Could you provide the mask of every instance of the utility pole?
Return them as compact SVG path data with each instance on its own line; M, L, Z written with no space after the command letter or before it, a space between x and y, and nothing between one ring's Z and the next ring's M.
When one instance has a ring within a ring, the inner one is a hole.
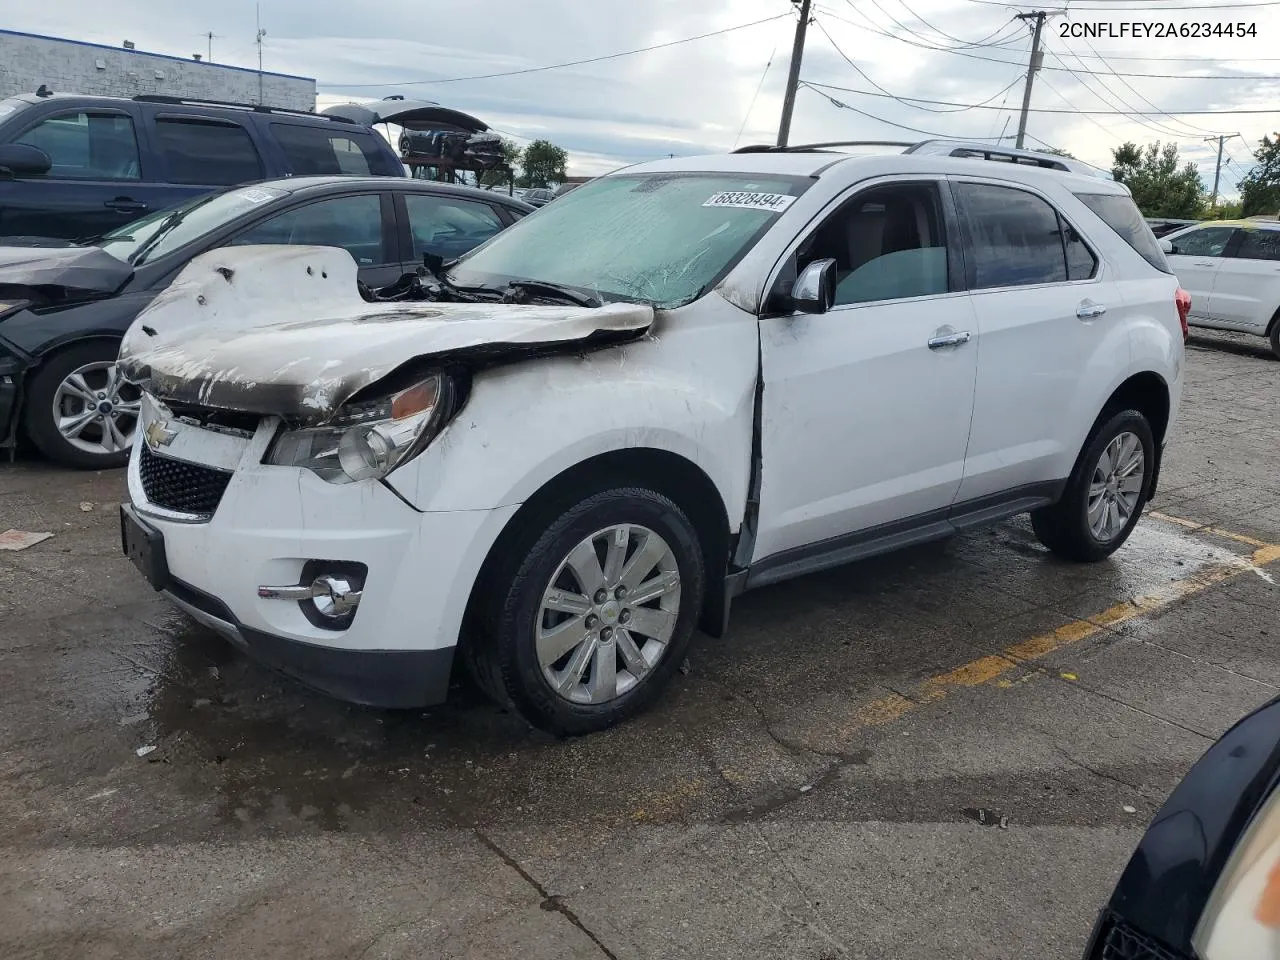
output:
M256 20L257 24L256 41L258 49L258 106L264 105L263 82L263 58L262 41L267 32L261 28L260 13L260 2L256 6Z
M1024 21L1035 20L1032 45L1024 89L1023 98L1015 146L1019 149L1023 148L1034 77L1036 73L1041 67L1043 60L1043 53L1040 48L1041 35L1045 19L1053 14L1045 11L1035 11L1015 15L1019 19Z
M810 18L811 0L792 0L793 5L798 5L800 9L798 22L796 28L777 141L777 147L787 147L795 101L797 92L807 28Z
M1221 135L1214 137L1206 137L1205 140L1211 142L1216 140L1218 144L1217 159L1215 170L1215 174L1210 207L1215 209L1218 196L1224 146L1225 142L1236 137L1242 137L1238 132L1230 135Z

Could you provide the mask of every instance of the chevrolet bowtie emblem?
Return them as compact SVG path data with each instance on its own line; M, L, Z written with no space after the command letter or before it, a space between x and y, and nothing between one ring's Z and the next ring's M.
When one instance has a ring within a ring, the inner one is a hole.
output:
M169 445L176 436L176 431L168 429L164 421L154 421L147 426L145 433L145 438L147 442L153 449Z

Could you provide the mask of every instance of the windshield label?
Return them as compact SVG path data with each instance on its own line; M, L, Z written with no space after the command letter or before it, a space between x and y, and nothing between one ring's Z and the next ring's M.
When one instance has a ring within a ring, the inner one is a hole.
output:
M759 192L721 192L712 196L701 206L708 207L726 207L761 210L778 213L785 211L797 198L791 195Z
M254 204L259 204L267 202L276 198L280 194L274 191L257 188L252 188L240 191L238 195L243 199Z

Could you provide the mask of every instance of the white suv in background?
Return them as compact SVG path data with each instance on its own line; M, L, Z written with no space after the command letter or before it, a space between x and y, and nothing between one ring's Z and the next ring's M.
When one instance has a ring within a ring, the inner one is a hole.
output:
M652 703L684 658L696 624L717 635L725 631L731 599L743 591L1030 511L1040 540L1071 561L1101 561L1126 541L1155 486L1163 446L1180 404L1187 301L1124 186L1076 172L1055 157L930 141L893 154L760 149L634 165L580 187L448 267L430 263L421 302L378 302L357 292L356 266L342 249L231 247L197 258L128 331L119 362L145 396L122 517L124 549L156 588L240 647L329 693L366 704L414 708L444 699L456 649L486 689L540 726L564 734L603 729Z
M1280 359L1280 223L1271 219L1210 222L1189 227L1167 235L1161 242L1171 267L1193 300L1189 323L1194 326L1252 333L1268 338L1273 352Z

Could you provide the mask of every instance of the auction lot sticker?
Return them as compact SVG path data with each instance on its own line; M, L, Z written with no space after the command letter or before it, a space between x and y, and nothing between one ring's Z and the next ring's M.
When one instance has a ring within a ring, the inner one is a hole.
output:
M779 213L783 212L796 200L795 196L782 194L758 192L722 192L714 195L703 204L704 207L727 207L760 210Z

